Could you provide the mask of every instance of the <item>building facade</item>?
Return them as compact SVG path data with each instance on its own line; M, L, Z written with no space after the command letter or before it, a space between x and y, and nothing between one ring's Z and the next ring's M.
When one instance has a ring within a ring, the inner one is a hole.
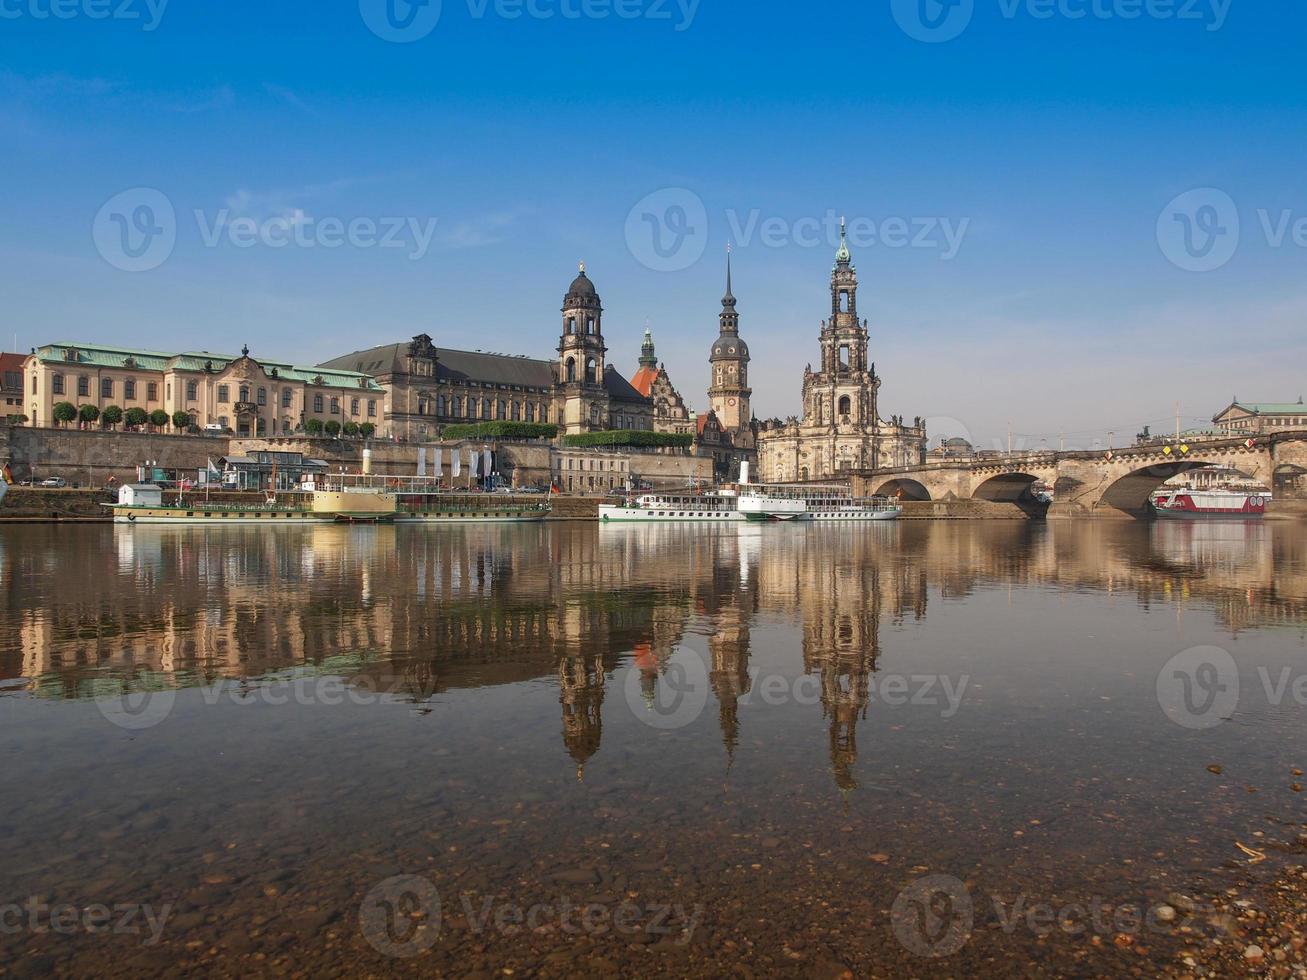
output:
M63 342L37 347L23 362L28 417L33 425L54 426L54 406L65 401L75 407L92 405L101 413L110 405L124 409L162 410L170 416L184 412L195 426L218 424L241 436L284 435L303 430L306 420L369 423L380 428L385 391L367 374L255 360L246 347L238 357L206 352L174 354Z
M858 282L842 223L841 240L831 278L831 319L822 321L819 334L821 360L817 371L806 365L802 382L803 419L764 425L758 433L757 451L761 479L767 482L820 480L848 470L914 465L925 461L926 433L921 417L910 426L897 416L886 422L879 417L878 394L882 384L870 355L868 322L858 318L857 300Z
M3 416L7 418L11 417L27 415L27 405L24 395L24 355L6 352L0 354L0 399L3 405Z
M1307 408L1301 396L1296 403L1242 403L1237 398L1226 409L1214 416L1213 421L1220 433L1229 436L1265 434L1288 429L1307 428Z
M320 368L369 374L384 391L384 432L404 441L436 440L443 425L499 420L556 424L564 434L613 429L654 429L654 404L606 361L607 350L602 331L603 308L598 293L582 266L563 299L561 332L555 360L436 347L426 333L410 340L361 350L323 362Z

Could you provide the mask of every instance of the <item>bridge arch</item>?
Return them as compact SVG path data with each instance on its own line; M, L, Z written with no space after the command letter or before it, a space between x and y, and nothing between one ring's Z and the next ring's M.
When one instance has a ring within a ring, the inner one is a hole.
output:
M1195 470L1207 468L1219 464L1203 461L1185 460L1172 462L1157 463L1128 472L1111 483L1101 496L1101 504L1137 516L1147 516L1149 497L1169 480L1178 475Z
M909 478L903 477L888 480L875 490L875 496L899 497L903 500L920 501L930 501L932 498L927 488L922 483Z
M1273 480L1272 489L1277 498L1292 497L1300 496L1304 488L1307 488L1307 467L1292 463L1285 463L1276 467L1273 473Z
M994 502L1014 502L1033 499L1032 486L1041 479L1031 474L1014 472L996 474L976 486L972 494L973 498Z

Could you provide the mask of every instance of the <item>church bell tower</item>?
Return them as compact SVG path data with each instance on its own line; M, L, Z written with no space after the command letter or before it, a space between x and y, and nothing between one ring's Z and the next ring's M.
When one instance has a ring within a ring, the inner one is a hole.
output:
M560 428L568 434L606 428L608 424L604 379L606 347L602 335L602 306L595 287L586 274L585 265L581 262L579 274L568 289L562 307L563 327L559 345L558 383L561 389Z

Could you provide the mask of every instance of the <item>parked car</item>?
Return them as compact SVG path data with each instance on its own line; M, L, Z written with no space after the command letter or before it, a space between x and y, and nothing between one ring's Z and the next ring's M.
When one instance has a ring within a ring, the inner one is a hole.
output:
M59 477L50 477L41 481L39 486L43 488L65 488L67 485L66 479Z

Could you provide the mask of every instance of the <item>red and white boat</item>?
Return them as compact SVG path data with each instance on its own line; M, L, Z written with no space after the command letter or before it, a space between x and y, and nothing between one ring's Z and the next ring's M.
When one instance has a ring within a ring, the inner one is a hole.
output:
M1247 519L1259 519L1264 516L1267 504L1271 499L1270 494L1220 490L1184 490L1160 491L1152 495L1151 502L1155 513L1159 518L1180 519L1190 519L1220 517Z

